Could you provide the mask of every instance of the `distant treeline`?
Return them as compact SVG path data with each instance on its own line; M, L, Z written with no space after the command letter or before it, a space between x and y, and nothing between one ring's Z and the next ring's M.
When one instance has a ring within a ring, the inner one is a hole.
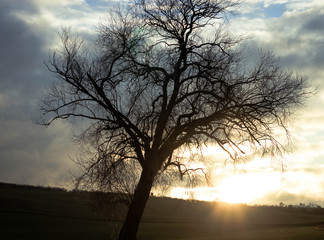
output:
M56 187L52 187L46 186L48 187L41 186L37 186L22 184L6 183L0 182L0 189L4 189L9 188L14 189L12 188L17 189L33 190L46 191L55 191L66 192L67 190L63 188Z
M281 209L285 211L294 211L311 213L324 214L324 209L321 205L311 203L307 204L301 203L298 205L285 204L282 202L278 205L257 205L239 204L235 204L247 207L249 206L252 207L264 208ZM40 191L63 192L74 192L64 188L44 186L36 186L24 184L6 183L0 181L0 189L6 189L29 190ZM116 193L107 193L92 191L78 191L77 194L85 194L94 197L96 202L100 205L104 205L109 204L116 201L112 201L116 198ZM174 200L175 201L183 201L183 203L187 202L194 203L204 202L197 200L192 200L172 199L167 197L159 196L158 199L170 201ZM226 205L230 205L232 204L218 202L213 204ZM107 202L108 198L110 201ZM155 198L157 197L152 197Z

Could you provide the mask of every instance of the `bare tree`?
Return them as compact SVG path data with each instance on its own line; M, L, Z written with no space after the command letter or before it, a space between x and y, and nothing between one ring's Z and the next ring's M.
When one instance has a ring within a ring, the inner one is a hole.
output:
M82 171L76 180L77 187L92 186L109 191L124 193L124 200L130 203L127 215L119 236L120 240L135 239L139 224L152 187L158 176L167 171L179 173L180 178L198 171L205 175L205 168L195 168L185 151L192 149L199 149L203 144L217 143L234 162L245 153L243 146L250 145L265 152L276 153L283 151L285 147L277 136L278 129L284 130L284 134L288 137L287 119L295 108L301 104L309 92L306 79L291 72L282 70L273 54L261 52L254 65L248 63L246 54L241 45L242 39L231 35L226 31L227 13L237 6L239 1L226 0L136 0L130 8L113 12L108 23L99 25L98 37L93 47L86 47L81 38L65 30L61 34L63 48L52 52L48 68L58 77L44 101L42 110L47 125L57 119L81 119L88 126L79 139L92 145L91 154L84 154L78 161Z

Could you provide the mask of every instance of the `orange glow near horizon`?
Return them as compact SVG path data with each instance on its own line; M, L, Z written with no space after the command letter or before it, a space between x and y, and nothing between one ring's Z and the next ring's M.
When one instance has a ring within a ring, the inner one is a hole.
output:
M238 163L234 165L230 163L227 164L222 161L226 156L223 151L216 146L211 146L201 149L208 162L202 163L190 162L192 168L197 167L208 168L211 175L211 181L212 187L203 186L191 188L173 186L166 195L173 198L202 200L203 201L213 201L237 204L279 204L280 198L282 196L290 197L290 201L307 201L302 198L297 200L306 193L312 196L315 201L322 201L323 198L321 194L323 187L320 183L320 178L312 177L312 175L298 166L301 170L296 171L290 159L294 157L294 162L304 162L297 156L287 156L287 158L277 159L268 157L260 158L256 155L244 163ZM282 164L289 164L288 171L282 171Z
M268 178L264 178L258 179L258 177L253 174L249 175L241 175L229 177L224 179L219 185L219 195L218 197L219 201L231 203L252 203L253 201L258 199L265 195L269 190L273 188L272 183L273 185L273 180Z
M277 172L256 172L235 174L231 174L226 176L224 175L215 183L213 187L200 187L189 189L181 187L176 187L172 188L168 195L173 198L192 199L207 201L216 201L230 203L244 203L251 204L255 203L258 199L262 199L264 196L281 188L283 185L281 174Z

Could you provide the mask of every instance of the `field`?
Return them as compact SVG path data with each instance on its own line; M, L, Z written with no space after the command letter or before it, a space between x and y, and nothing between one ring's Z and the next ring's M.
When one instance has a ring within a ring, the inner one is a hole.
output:
M141 240L155 239L160 240L164 239L171 240L227 240L292 239L296 240L317 239L324 239L324 209L265 207L258 207L217 203L189 201L174 199L152 197L149 201L137 236ZM110 239L118 230L121 224L122 216L112 216L110 210L101 211L95 203L95 193L85 193L77 194L56 189L0 184L0 233L1 239L31 239L35 240L42 239L79 239ZM123 213L123 208L118 210Z

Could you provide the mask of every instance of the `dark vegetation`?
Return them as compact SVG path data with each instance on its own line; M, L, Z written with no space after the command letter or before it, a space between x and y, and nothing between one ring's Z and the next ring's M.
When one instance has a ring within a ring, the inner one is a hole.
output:
M250 239L324 239L324 209L320 208L267 206L258 206L234 205L212 202L190 201L158 197L150 197L140 225L138 239L145 239ZM113 194L103 194L92 192L72 192L59 188L50 188L0 183L0 223L1 239L89 239L114 239L120 228L127 209L117 205L110 208L102 205L100 199L104 196L112 199Z

